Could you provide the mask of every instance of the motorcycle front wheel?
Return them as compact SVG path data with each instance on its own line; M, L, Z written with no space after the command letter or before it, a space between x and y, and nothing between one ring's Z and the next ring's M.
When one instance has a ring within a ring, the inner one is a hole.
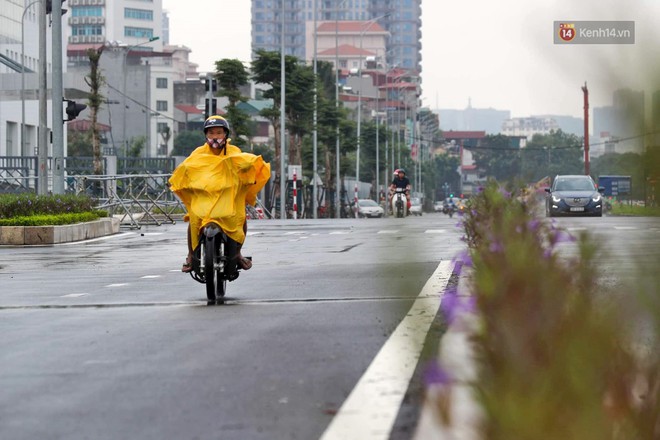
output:
M204 271L207 299L213 301L225 295L226 282L223 278L221 269L219 264L223 249L220 237L216 236L204 238L202 251L202 257L204 264Z

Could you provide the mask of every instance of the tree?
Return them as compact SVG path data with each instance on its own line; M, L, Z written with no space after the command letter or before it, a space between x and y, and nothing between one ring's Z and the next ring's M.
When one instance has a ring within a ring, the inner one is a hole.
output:
M481 170L488 176L502 182L507 181L512 181L519 176L520 166L520 150L518 146L513 144L512 138L501 134L486 136L481 147L472 150L474 160L479 170Z
M203 133L200 131L182 131L177 134L174 140L173 150L171 154L173 156L189 156L195 148L204 144L205 140Z
M92 139L92 135L90 130L86 131L76 131L69 129L67 137L67 153L69 156L80 157L88 157L93 156Z
M575 135L553 130L548 134L536 134L521 151L521 177L526 183L535 182L547 176L551 177L557 174L584 174L582 138Z
M253 73L252 78L257 83L271 85L270 89L265 91L263 95L265 99L271 99L273 102L273 106L260 112L261 116L266 117L273 126L275 134L274 145L275 143L275 156L277 163L277 172L279 172L281 161L280 128L280 107L281 85L281 64L280 53L267 51L261 49L256 51L256 56L252 62L251 69ZM285 56L285 72L287 75L293 70L294 66L297 62L297 58L290 56Z
M85 77L85 81L91 90L88 100L88 105L90 109L91 127L91 134L92 142L94 174L99 175L103 174L103 167L101 158L102 154L100 143L100 136L97 119L99 110L105 99L100 93L100 89L105 81L100 72L99 65L100 59L104 46L101 46L97 49L91 48L87 50L87 54L90 61L90 74Z
M433 160L433 175L434 181L430 187L434 188L435 195L435 200L442 200L449 195L444 192L445 184L449 192L458 192L460 188L461 177L457 170L460 164L459 157L457 156L444 153L435 156Z
M235 139L231 139L236 146L244 146L247 142L245 138L249 138L251 134L249 123L249 116L236 107L238 103L247 101L248 98L241 94L240 87L248 85L249 75L245 67L241 61L236 59L223 59L216 62L216 73L215 75L219 85L218 96L223 96L227 97L229 102L226 109L225 117L230 122L230 126L235 134Z

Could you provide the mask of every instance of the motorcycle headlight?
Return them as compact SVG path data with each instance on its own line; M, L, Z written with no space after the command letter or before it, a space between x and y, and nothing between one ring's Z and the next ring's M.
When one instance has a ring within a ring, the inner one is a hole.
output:
M601 194L598 193L596 194L592 197L592 201L595 202L599 202L601 199Z
M552 201L555 203L559 203L561 200L561 198L554 195L552 195Z

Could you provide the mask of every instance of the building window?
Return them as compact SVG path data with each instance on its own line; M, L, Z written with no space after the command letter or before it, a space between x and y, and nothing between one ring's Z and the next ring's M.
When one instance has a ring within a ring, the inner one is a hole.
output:
M159 134L167 132L169 128L168 123L164 122L158 122L157 125L157 131Z
M77 17L99 17L103 15L101 7L93 6L77 6L72 9L72 16Z
M102 35L102 26L98 25L75 25L71 27L71 31L73 36L83 36Z
M127 18L141 20L153 21L153 11L149 10L138 9L128 8L124 8L124 18Z
M124 37L149 38L153 38L153 29L146 28L128 27L124 27Z
M168 101L164 101L158 100L156 103L156 110L159 111L168 111Z
M167 89L168 87L168 82L167 78L157 78L156 81L156 88L163 89Z

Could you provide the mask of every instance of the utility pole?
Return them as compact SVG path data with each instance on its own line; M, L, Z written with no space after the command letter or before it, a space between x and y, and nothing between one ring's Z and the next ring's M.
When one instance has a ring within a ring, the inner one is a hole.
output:
M582 88L584 100L584 149L585 171L585 175L590 175L589 152L589 103L588 90L586 81Z
M65 190L64 175L64 142L63 93L63 81L62 77L63 73L62 58L62 1L54 0L52 4L52 99L53 154L53 194L64 194Z
M318 82L317 67L317 0L314 0L314 12L313 10L314 18L314 57L313 61L314 81L314 95L313 126L313 171L312 175L313 185L313 218L318 219L318 194L317 175L318 161L317 157L318 153L317 140L317 111L318 93L317 86Z
M47 116L47 82L46 71L47 67L46 32L47 25L46 8L46 0L40 0L40 4L38 9L39 31L39 50L38 71L39 91L38 89L39 107L38 149L38 171L39 175L38 182L38 195L44 195L48 194L48 139Z
M281 0L280 4L281 8L280 14L281 14L281 86L280 95L281 93L280 106L280 122L281 128L280 139L281 143L280 150L280 219L286 219L286 198L285 151L285 81L286 77L285 72L285 26L284 7L285 1Z

